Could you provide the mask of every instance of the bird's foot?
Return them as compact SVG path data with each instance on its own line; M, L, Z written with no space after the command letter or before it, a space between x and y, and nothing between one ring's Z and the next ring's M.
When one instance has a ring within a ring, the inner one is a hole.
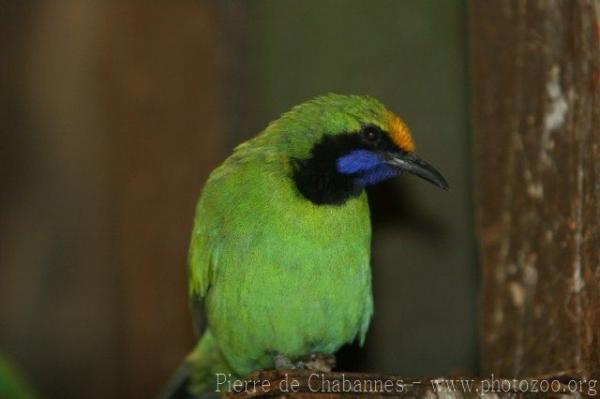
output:
M336 365L336 360L335 356L331 354L316 353L310 355L305 359L294 363L287 356L281 354L277 354L273 356L274 367L278 370L286 370L303 369L321 372L330 372Z
M274 365L277 370L286 370L294 369L298 368L297 365L284 355L280 354L275 354L273 357L273 361Z
M336 360L335 355L331 354L315 353L316 354L311 354L308 358L298 363L302 363L302 368L314 371L323 372L330 372L336 365Z

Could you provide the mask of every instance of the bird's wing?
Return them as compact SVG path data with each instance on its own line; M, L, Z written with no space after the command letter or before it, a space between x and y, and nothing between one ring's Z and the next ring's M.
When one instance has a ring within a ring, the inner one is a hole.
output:
M211 283L211 255L212 251L208 236L204 231L203 225L196 220L190 244L188 259L189 267L189 287L191 296L195 296L204 297Z
M212 282L213 270L213 245L211 241L209 233L210 225L209 221L202 217L206 215L203 209L202 201L199 202L196 212L188 256L189 276L189 293L192 316L197 333L200 334L204 328L204 298Z

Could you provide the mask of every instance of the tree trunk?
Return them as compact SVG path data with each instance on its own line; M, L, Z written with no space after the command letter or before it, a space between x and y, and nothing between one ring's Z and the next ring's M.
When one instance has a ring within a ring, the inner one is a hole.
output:
M497 2L470 0L470 36L473 113L475 136L477 225L482 269L482 351L484 375L491 372L504 376L529 376L560 373L587 375L600 369L600 115L598 2L585 1Z

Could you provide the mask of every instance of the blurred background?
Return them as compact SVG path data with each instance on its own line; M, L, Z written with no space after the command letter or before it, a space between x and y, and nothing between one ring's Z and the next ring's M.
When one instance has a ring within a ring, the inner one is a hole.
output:
M477 276L472 226L470 133L467 108L466 7L462 1L210 1L141 2L135 1L48 0L32 2L0 1L0 88L2 145L0 149L0 351L17 365L41 397L131 398L152 397L193 344L194 338L187 306L186 255L195 202L209 172L230 153L234 145L258 133L269 121L299 102L327 92L374 95L406 120L413 132L420 153L443 172L453 188L447 194L408 176L375 188L370 194L374 225L373 262L376 311L365 349L344 348L340 369L390 372L411 376L477 372L476 322Z

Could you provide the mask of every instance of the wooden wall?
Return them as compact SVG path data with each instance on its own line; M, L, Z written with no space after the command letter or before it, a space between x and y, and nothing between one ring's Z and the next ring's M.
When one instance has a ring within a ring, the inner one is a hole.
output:
M195 201L207 174L228 154L234 145L251 136L292 105L330 91L376 95L410 122L421 154L445 172L454 187L449 195L408 176L371 192L375 228L374 263L377 310L367 347L342 356L344 367L418 374L475 368L475 273L470 211L469 144L466 100L465 11L463 2L366 2L278 1L183 1L171 2L49 0L0 3L0 88L2 145L0 149L0 352L13 358L45 398L64 397L113 398L152 397L194 341L186 300L186 254ZM421 293L435 291L439 298Z
M195 201L206 176L222 156L224 139L218 120L220 113L220 85L215 4L190 1L172 4L131 2L56 1L31 4L12 4L3 9L3 48L14 52L2 76L3 102L10 108L3 119L6 157L2 172L7 197L2 206L0 293L0 350L17 359L46 397L152 397L176 364L191 347L193 339L186 298L186 251Z

